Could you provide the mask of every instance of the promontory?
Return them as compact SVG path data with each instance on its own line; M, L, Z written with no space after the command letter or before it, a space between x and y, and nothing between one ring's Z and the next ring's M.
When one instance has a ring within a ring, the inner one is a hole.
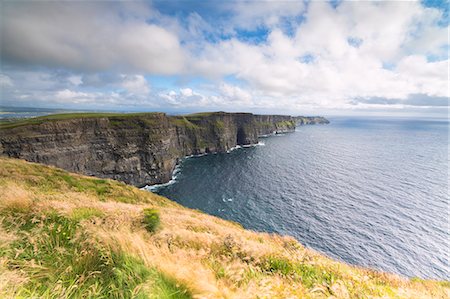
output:
M70 171L98 177L115 179L137 186L163 183L169 181L173 170L179 159L185 156L216 152L224 152L238 145L248 145L258 143L258 136L293 131L297 125L329 123L324 117L297 117L282 115L256 115L249 113L235 113L214 112L175 116L170 116L164 113L141 113L125 114L103 113L84 113L60 114L2 123L0 127L0 155L51 165Z

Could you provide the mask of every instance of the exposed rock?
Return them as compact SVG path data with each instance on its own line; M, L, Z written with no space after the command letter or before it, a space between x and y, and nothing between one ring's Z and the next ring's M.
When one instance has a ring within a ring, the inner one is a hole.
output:
M115 179L137 186L163 183L170 180L172 171L179 159L185 156L214 152L224 152L237 145L247 145L257 143L259 136L269 134L293 131L298 124L329 123L326 119L318 117L295 117L279 115L255 115L248 113L233 113L217 112L195 114L183 116L169 116L163 113L152 113L128 115L100 116L93 117L88 115L69 118L50 118L43 121L34 121L15 126L11 125L0 127L0 154L7 156L55 166L71 171L94 176Z

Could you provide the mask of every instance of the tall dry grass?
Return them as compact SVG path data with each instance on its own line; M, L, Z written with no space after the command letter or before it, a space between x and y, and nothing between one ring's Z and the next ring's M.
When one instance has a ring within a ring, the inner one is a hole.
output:
M240 225L182 207L162 197L110 180L92 181L98 179L69 174L58 169L11 159L0 158L0 212L2 216L29 211L37 215L46 215L50 211L77 223L82 231L91 238L91 242L100 246L107 252L119 252L139 261L150 271L146 278L137 281L137 290L148 297L163 296L167 298L187 298L191 296L198 298L450 298L449 285L445 282L410 280L393 275L351 266L335 261L304 247L291 237L255 232L243 229ZM12 268L15 257L4 253L10 249L14 237L4 227L0 231L0 241L5 240L0 247L0 297L15 294L33 279L33 275L20 268ZM160 227L150 233L143 222L145 209L157 210L160 217Z

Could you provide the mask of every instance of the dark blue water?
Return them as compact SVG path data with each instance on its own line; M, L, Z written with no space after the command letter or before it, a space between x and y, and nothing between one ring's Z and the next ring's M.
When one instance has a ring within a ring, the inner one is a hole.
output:
M265 145L235 150L228 154L217 154L183 160L175 183L155 191L188 207L199 209L213 215L239 222L249 229L292 235L305 245L340 260L353 264L370 267L403 275L430 278L449 279L449 246L448 143L448 120L345 119L336 118L328 125L306 126L299 127L295 133L261 139Z

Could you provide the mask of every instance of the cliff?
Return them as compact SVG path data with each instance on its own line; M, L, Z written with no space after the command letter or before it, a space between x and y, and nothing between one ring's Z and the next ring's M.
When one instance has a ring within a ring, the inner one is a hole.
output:
M117 114L65 114L42 117L0 125L0 155L56 166L70 171L99 177L116 179L137 186L162 183L170 180L172 171L179 159L185 156L214 152L224 152L237 145L245 145L258 143L258 136L276 133L293 131L298 124L327 123L326 119L318 117L295 117L279 115L255 115L248 113L233 113L217 112L215 113L203 113L180 116L169 116L163 113Z
M0 298L212 298L216 299L271 298L450 298L449 281L426 281L418 278L410 279L353 266L330 259L303 246L291 237L249 231L234 223L183 207L165 198L116 181L73 174L60 169L0 156Z

